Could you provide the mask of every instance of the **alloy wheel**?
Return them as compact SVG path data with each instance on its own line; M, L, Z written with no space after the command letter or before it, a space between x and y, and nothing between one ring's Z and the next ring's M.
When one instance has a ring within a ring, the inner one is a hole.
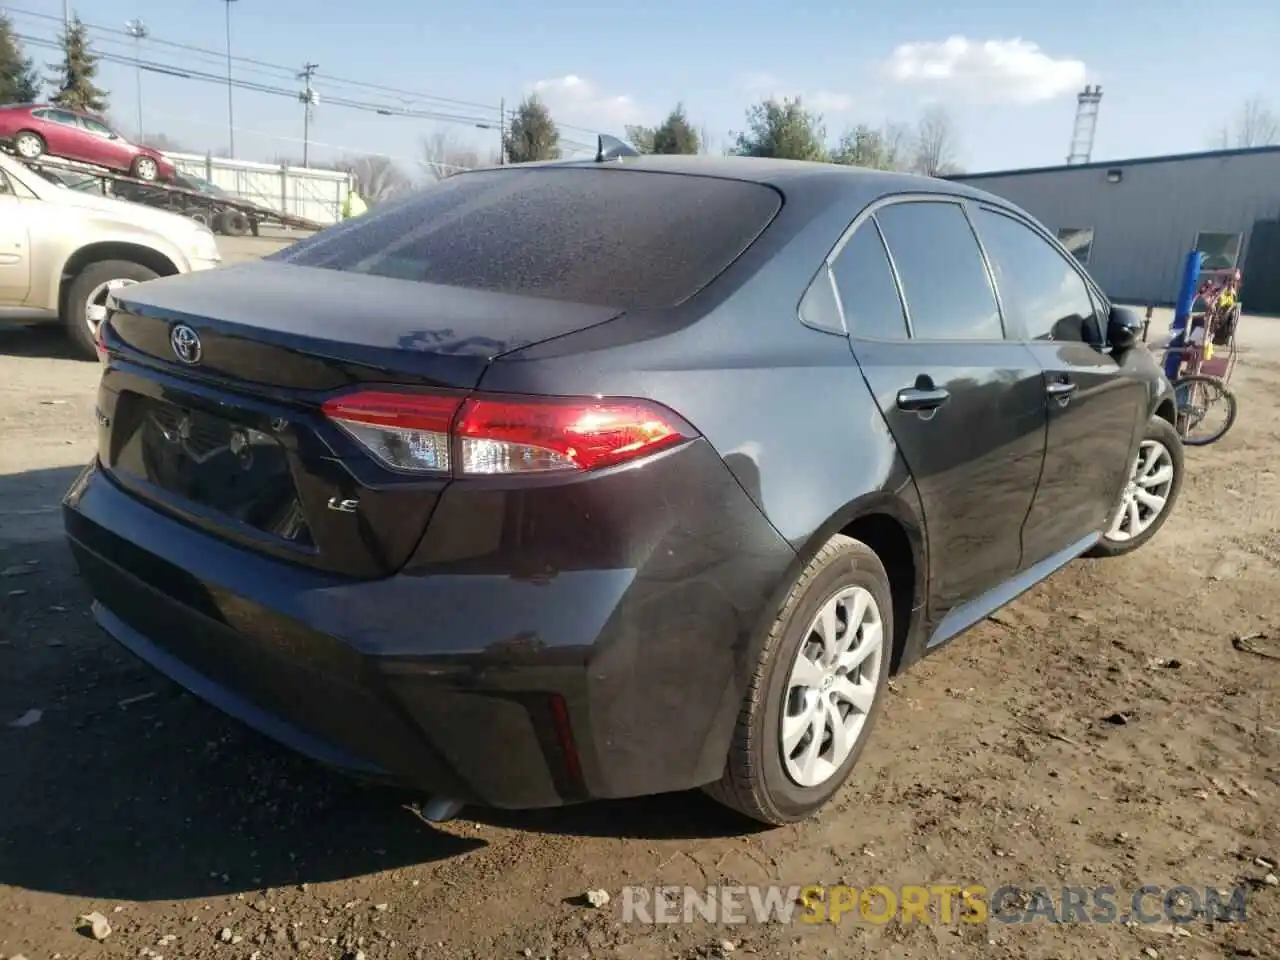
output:
M779 733L783 764L788 777L801 787L818 787L835 775L856 746L877 693L884 647L884 631L880 612L872 594L863 587L855 586L840 590L823 604L799 647L787 683Z
M1170 452L1161 441L1148 439L1142 442L1120 502L1106 535L1109 540L1123 542L1140 536L1155 523L1165 509L1174 480L1175 468Z
M124 278L120 278L107 281L96 286L91 292L86 302L85 319L91 338L96 336L98 328L106 317L108 300L112 291L135 284L139 281Z

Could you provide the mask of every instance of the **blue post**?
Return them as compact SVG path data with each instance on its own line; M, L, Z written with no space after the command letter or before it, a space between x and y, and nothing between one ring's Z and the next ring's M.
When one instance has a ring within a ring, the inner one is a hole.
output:
M1169 344L1169 348L1178 348L1185 344L1186 332L1196 295L1203 256L1201 252L1193 250L1187 254L1173 320L1170 329L1173 335ZM1174 349L1166 355L1165 372L1170 379L1174 378L1182 361L1181 353Z

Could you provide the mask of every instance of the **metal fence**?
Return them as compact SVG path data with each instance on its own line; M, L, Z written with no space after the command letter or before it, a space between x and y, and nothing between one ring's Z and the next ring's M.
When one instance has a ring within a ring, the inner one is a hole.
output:
M198 154L166 153L167 157L181 173L206 180L223 190L242 199L267 206L280 212L326 224L338 223L342 205L350 191L351 181L349 174L339 171L243 161Z

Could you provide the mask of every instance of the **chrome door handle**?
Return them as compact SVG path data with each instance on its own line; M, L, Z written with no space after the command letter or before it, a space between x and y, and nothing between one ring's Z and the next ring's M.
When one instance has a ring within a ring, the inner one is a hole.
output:
M934 410L946 403L951 396L947 390L939 388L926 389L915 387L899 390L896 400L898 408L905 411L916 412Z

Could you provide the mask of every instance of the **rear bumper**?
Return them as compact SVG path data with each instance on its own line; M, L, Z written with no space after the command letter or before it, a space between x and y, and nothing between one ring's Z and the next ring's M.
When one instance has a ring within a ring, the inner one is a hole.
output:
M95 463L82 473L63 501L66 532L102 627L122 645L206 701L300 753L337 768L474 803L507 808L545 807L594 798L633 796L694 787L719 777L754 651L750 640L772 587L795 557L753 508L754 537L729 537L689 583L656 583L641 569L565 571L539 580L493 575L402 575L375 581L350 581L248 552L161 514L119 488ZM746 496L729 480L726 496ZM742 550L754 538L761 550Z

